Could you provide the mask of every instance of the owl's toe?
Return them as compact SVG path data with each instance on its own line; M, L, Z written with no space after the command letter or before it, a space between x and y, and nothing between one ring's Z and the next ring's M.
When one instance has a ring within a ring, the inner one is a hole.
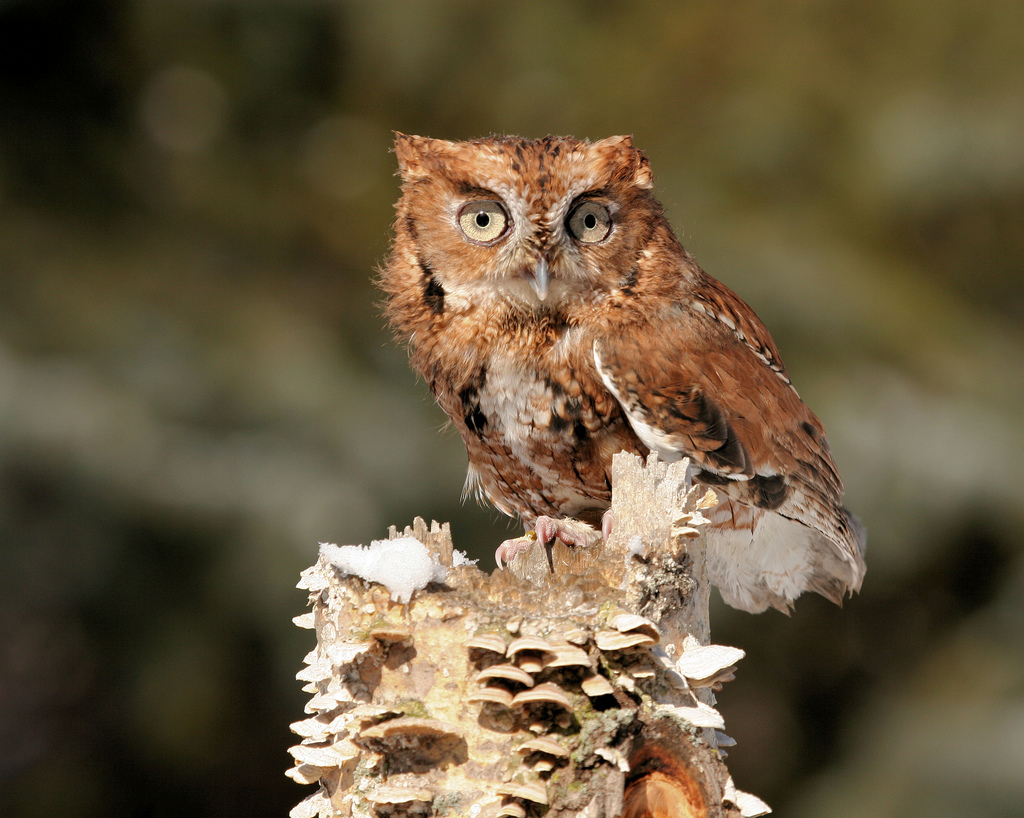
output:
M495 553L495 558L498 569L503 569L517 557L530 549L537 541L537 535L532 531L521 537L506 540L500 544Z

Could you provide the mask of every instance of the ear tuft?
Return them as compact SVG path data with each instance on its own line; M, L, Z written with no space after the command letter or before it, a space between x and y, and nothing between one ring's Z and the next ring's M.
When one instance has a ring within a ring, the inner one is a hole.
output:
M628 135L617 135L598 141L591 146L609 160L620 164L627 179L631 172L633 184L642 189L650 189L653 185L653 176L648 162L643 153L634 147L632 136Z
M407 181L426 177L431 175L437 162L437 155L444 152L452 144L443 140L413 135L407 135L396 131L394 151L398 162L400 176Z
M636 156L638 160L634 176L634 181L637 187L645 189L649 189L653 187L653 175L648 160L640 151L636 151Z

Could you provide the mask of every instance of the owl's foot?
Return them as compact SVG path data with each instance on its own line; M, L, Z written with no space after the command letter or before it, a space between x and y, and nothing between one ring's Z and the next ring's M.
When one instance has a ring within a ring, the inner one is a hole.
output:
M537 539L546 544L553 542L556 538L566 545L572 547L586 547L596 544L603 536L590 525L576 519L556 519L545 516L541 516L536 519L535 528Z
M558 539L565 545L574 548L587 548L607 539L610 529L610 511L603 514L601 532L596 531L590 524L574 519L556 519L546 516L537 517L533 531L528 531L524 536L504 541L496 550L495 557L498 568L503 568L514 559L527 551L537 542L547 545Z

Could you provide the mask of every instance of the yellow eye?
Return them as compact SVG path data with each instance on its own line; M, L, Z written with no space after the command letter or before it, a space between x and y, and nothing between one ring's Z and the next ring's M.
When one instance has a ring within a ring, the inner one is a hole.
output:
M570 232L580 243L590 244L600 242L609 235L611 228L611 217L606 207L594 201L583 201L571 214L568 220L568 227Z
M507 213L499 202L492 200L483 200L466 204L460 211L458 217L459 226L466 238L475 243L488 244L492 243L504 235L509 223Z

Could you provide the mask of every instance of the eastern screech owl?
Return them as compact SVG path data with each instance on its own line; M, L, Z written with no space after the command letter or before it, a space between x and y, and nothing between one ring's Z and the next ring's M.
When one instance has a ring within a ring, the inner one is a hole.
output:
M392 253L381 278L391 324L411 349L411 361L463 437L469 457L468 485L506 514L517 516L542 539L557 536L572 545L600 535L579 520L596 523L609 505L612 454L622 450L673 460L690 457L697 480L714 488L722 502L711 513L713 525L708 537L708 572L729 605L756 613L772 606L784 610L806 589L840 602L845 592L859 589L865 568L863 529L841 504L843 488L820 423L795 392L770 335L751 309L725 286L706 274L679 243L653 194L649 163L628 137L618 136L591 143L563 136L532 140L505 136L454 142L398 134L396 150L402 181ZM498 559L516 552L505 543Z

